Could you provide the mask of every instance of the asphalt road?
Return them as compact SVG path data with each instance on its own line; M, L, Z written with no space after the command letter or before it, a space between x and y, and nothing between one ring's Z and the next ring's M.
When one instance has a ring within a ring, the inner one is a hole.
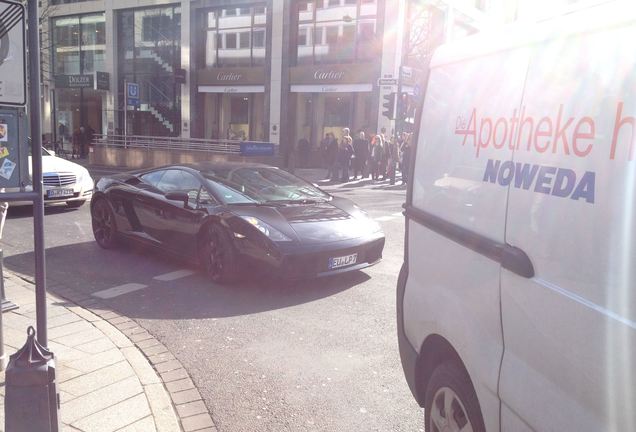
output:
M403 254L404 220L400 213L405 194L404 187L364 184L357 187L336 188L336 193L351 198L381 223L387 238L383 262L363 271L286 286L255 280L231 287L213 285L189 263L141 247L125 246L116 250L101 250L93 240L88 205L76 210L47 207L45 219L48 281L50 285L67 285L91 294L133 282L137 289L107 300L115 310L135 320L164 343L189 371L212 413L220 432L302 431L423 431L423 413L413 400L403 377L396 340L395 285ZM10 209L2 241L7 269L33 274L32 231L31 211L29 207ZM160 277L179 270L184 272Z

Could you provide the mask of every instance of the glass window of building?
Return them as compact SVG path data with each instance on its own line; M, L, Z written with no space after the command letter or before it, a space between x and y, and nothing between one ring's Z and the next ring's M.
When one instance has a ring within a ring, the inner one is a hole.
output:
M296 34L296 64L344 63L370 60L379 56L381 45L377 36L376 18L377 12L377 0L304 0L297 3L297 10L298 30ZM314 35L312 40L309 35Z
M181 64L181 15L179 6L163 7L121 11L118 15L118 51L120 116L119 125L124 126L124 115L128 116L127 120L128 134L159 136L175 136L180 133L181 117L180 90L182 86L175 81L175 68ZM124 114L124 81L138 83L140 93L140 106L135 110Z
M56 84L54 92L54 106L53 121L56 126L55 138L65 149L70 150L72 135L82 127L92 130L96 133L102 133L105 122L105 95L103 91L87 88L70 88L70 75L92 75L95 71L103 72L105 68L105 18L103 13L91 14L55 18L51 20L52 44L52 71Z
M203 19L203 26L206 33L205 46L201 51L204 57L200 59L200 64L204 67L227 67L263 65L265 61L267 10L265 6L254 6L256 7L227 8L217 9L208 11Z

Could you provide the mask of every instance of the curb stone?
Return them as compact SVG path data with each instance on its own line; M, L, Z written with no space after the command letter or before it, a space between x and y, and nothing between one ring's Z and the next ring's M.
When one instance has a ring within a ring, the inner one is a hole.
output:
M82 317L96 325L119 348L133 368L144 386L162 385L170 397L170 401L166 401L161 398L153 398L152 403L149 399L150 407L158 422L165 416L166 409L172 408L183 432L217 432L218 430L210 412L189 375L178 359L176 359L162 343L135 321L118 313L104 302L74 289L52 283L48 288L49 292L74 303L84 311ZM35 284L33 278L19 272L9 270L5 268L5 275L12 275L32 285ZM154 370L154 375L144 370L148 363ZM99 317L108 325L94 319L90 319L92 314ZM149 363L140 361L139 351ZM152 391L153 396L160 393L157 391ZM156 374L159 380L151 378ZM134 353L133 346L138 352ZM171 407L166 406L170 403Z

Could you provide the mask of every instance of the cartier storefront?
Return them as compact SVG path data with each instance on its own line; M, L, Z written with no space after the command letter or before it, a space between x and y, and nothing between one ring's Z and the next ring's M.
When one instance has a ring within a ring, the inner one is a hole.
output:
M267 141L266 133L264 67L252 67L250 68L220 68L201 70L197 74L198 112L203 113L202 120L196 129L200 138L215 139L229 139Z
M333 133L338 140L342 137L342 128L350 128L352 135L360 129L370 134L376 131L378 103L374 84L377 80L380 68L374 64L342 64L340 65L314 65L291 67L290 72L290 87L289 100L291 117L290 122L290 137L296 145L303 138L310 142L311 154L307 156L312 166L320 163L319 147L321 141L327 133Z

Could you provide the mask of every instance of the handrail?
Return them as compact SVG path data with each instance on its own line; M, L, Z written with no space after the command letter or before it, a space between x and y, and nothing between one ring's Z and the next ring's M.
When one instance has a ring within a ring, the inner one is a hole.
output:
M97 146L129 148L139 148L149 150L169 150L190 151L225 154L243 154L243 145L248 144L253 148L271 149L273 143L254 141L244 141L221 139L210 139L171 137L144 136L136 135L116 135L112 134L106 135L96 134L93 141L93 145Z

